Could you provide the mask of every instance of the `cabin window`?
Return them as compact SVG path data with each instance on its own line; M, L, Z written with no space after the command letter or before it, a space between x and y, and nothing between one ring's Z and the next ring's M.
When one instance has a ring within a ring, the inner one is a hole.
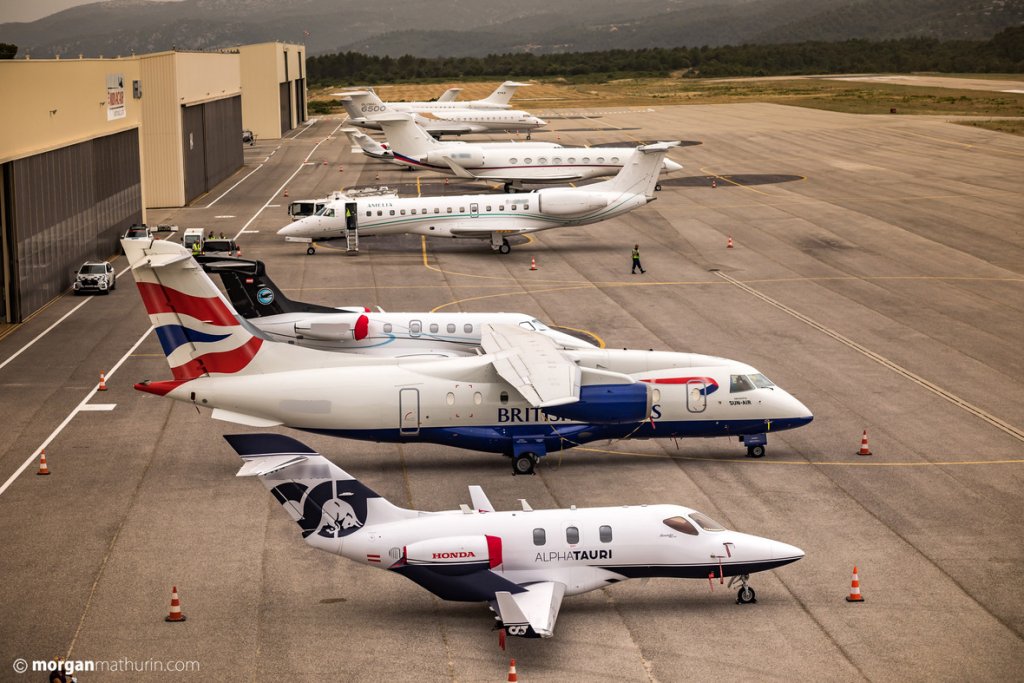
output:
M406 211L405 209L401 209L400 211L400 215L406 215Z
M725 527L701 512L694 512L688 516L699 526L706 531L713 532L725 531Z
M516 164L518 163L518 159L516 158L510 158L510 164Z
M609 525L602 525L599 529L599 533L600 541L604 543L610 543L612 540L612 527Z
M459 207L459 212L461 213L465 213L465 208L463 207Z
M386 333L391 333L392 331L392 324L390 323L385 323L383 326L383 331Z
M527 201L525 204L524 202L523 209L525 210L529 210L529 204Z
M508 392L504 391L503 390L500 394L499 398L501 404L507 404L509 399Z
M395 214L395 210L391 209L393 210L389 210L389 215L394 216Z
M439 331L439 327L437 323L432 323L429 328L431 333L436 333Z
M449 406L453 406L455 402L455 396L453 392L448 392L446 396L446 404Z
M451 214L453 211L452 207L447 207L446 212L449 214Z
M556 157L551 161L555 164L560 164L562 163L562 159L558 157Z
M656 388L652 390L652 403L659 403L661 400L661 396L660 389Z
M576 159L574 157L570 157L567 161L571 164L575 164L576 163Z
M365 212L367 217L371 217L372 215L372 211L369 210Z
M543 165L546 164L547 164L547 158L539 158L538 161L538 163Z
M580 536L578 528L574 526L570 526L566 528L566 540L570 545L579 544Z
M469 323L468 323L464 325L464 332L467 334L471 334L473 331L473 325Z
M452 334L456 332L456 326L454 323L451 323L447 324L446 329L449 334Z
M532 159L530 158L525 158L524 161L524 163L528 165L532 163Z
M378 210L377 212L377 216L381 216L383 215L383 211L382 210Z
M417 215L417 211L415 208L410 210L410 215Z
M583 159L583 163L588 164L590 163L590 158L588 157L584 157Z
M486 211L489 212L493 211L492 210L492 206L491 205L487 205L486 207Z
M434 208L434 213L437 214L439 214L440 213L440 209L437 207Z
M613 157L612 156L611 161L614 164L618 164L620 160L619 159L618 157Z
M731 375L730 380L730 393L739 393L753 390L755 387L745 375Z
M513 203L510 207L511 210L514 211L518 209L518 205L514 204Z
M473 400L475 405L481 405L482 403L483 398L481 393L479 392L474 392Z
M416 334L420 334L422 329L422 325L420 321L410 321L410 329L411 333Z
M663 520L663 523L673 529L689 535L698 535L696 528L684 517L679 516Z
M546 544L546 533L545 529L541 528L535 528L533 531L533 539L534 545L538 546L542 546Z
M504 205L499 205L498 207L498 211L504 211L505 209Z

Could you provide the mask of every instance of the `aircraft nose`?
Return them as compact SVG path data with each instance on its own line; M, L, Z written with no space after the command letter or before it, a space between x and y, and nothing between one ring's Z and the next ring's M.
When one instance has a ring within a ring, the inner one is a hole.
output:
M803 550L795 546L776 541L772 541L771 546L772 560L778 560L787 559L794 561L803 558L805 554Z
M539 126L543 126L548 125L546 121L538 117L532 117L532 121L535 125Z

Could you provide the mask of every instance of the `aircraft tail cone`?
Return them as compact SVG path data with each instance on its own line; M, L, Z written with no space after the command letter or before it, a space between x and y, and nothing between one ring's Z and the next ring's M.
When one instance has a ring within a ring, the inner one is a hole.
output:
M869 456L873 455L868 446L868 439L866 429L863 431L860 448L856 455L863 456Z
M864 600L860 590L858 567L854 566L853 570L850 594L846 598L846 602L863 602Z
M181 612L180 602L176 586L172 586L172 595L169 615L165 617L165 621L170 622L180 622L186 620L186 616Z
M97 388L98 391L107 391L108 389L105 380L105 373L101 371L100 375L100 379L99 384Z
M531 264L530 271L534 271L538 270L536 263L535 257L531 257Z
M727 248L731 249L734 248L734 244L733 240L731 236L728 236L727 241Z
M48 468L45 451L45 447L40 451L39 468L36 474L39 475L49 475L50 471Z
M514 658L510 660L507 681L509 683L514 683L518 682L518 678L516 668L515 660Z

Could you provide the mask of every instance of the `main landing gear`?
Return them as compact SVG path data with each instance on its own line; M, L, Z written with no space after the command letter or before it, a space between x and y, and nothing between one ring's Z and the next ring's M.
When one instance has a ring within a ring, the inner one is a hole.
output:
M748 586L749 574L744 574L731 577L727 587L732 588L734 584L739 583L740 587L737 594L737 604L751 604L756 603L756 594L753 588Z
M308 246L306 251L307 255L315 255L316 251L315 247L311 244L312 245Z
M510 254L511 246L507 239L502 237L497 233L492 233L491 242L491 249L503 255Z
M531 452L523 452L513 456L513 475L531 475L535 474L535 468L538 461L537 455Z

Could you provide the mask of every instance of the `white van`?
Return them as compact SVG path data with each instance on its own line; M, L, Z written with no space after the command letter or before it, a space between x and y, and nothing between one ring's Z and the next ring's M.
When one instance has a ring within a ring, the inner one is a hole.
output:
M201 251L203 247L205 238L203 229L199 228L189 228L184 231L182 238L182 243L186 249L192 250L192 245L197 242Z

